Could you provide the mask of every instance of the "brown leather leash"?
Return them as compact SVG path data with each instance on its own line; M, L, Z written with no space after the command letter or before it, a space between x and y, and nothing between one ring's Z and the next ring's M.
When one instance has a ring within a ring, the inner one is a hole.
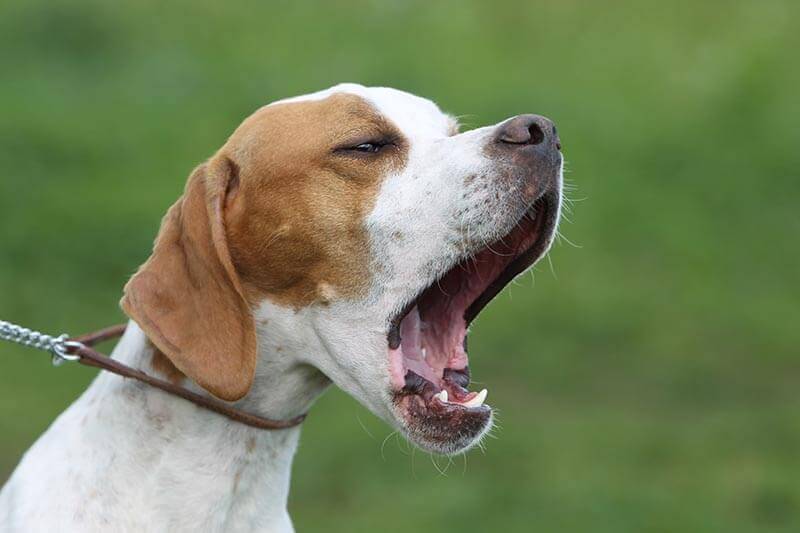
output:
M237 422L260 429L269 430L284 429L299 425L306 418L305 414L286 420L272 420L239 410L218 399L201 395L121 363L104 354L93 349L92 346L103 341L119 337L125 332L126 324L113 326L73 338L66 338L66 334L55 338L0 320L0 338L52 352L56 363L66 360L72 360L84 365L101 369L123 377L139 381L168 393L185 399L199 406L215 412Z

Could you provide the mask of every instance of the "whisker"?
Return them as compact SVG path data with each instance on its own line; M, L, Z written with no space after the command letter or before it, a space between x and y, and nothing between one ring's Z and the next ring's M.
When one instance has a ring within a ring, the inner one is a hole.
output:
M383 441L381 445L380 451L381 453L381 457L384 462L386 461L386 457L384 451L386 443L391 437L397 433L397 430L390 432Z
M429 452L429 456L431 460L431 461L435 468L441 476L446 477L446 473L441 469L435 459L433 454Z
M374 440L377 440L373 434L369 431L360 418L358 414L356 414L355 417L357 421L361 427L368 436Z

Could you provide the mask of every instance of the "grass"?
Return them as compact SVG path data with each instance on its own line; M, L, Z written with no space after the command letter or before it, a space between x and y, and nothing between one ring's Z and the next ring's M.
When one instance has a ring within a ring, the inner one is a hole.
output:
M449 461L412 450L355 401L333 390L316 405L305 427L293 476L290 506L298 531L726 531L797 531L800 527L800 373L798 311L800 151L796 22L800 11L795 2L486 2L287 3L233 6L225 3L61 2L7 1L0 9L0 316L53 332L83 332L122 320L117 304L123 283L147 255L161 215L179 193L192 166L209 155L244 116L265 102L347 81L394 86L430 97L472 128L527 111L548 115L559 124L576 201L562 232L575 246L562 242L532 275L524 276L483 314L470 339L474 376L489 387L491 402L500 409L500 428L481 451ZM0 480L10 472L23 452L86 385L93 372L78 368L51 369L38 353L0 345Z

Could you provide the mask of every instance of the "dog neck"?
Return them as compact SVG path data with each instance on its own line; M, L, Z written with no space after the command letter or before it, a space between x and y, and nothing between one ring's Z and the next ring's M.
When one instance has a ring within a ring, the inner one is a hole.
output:
M91 414L80 423L93 426L83 429L87 434L96 433L102 437L102 442L91 441L91 457L103 457L118 472L135 472L134 483L108 471L100 474L105 478L91 483L117 493L121 500L141 501L151 514L146 520L153 524L172 524L179 530L218 528L283 530L292 528L286 510L291 465L300 434L299 427L273 431L252 428L140 383L102 373L79 401ZM241 410L274 419L290 418L303 413L328 384L327 379L311 367L298 364L287 347L264 344L254 385L250 393L235 405ZM112 356L124 363L154 374L162 373L153 362L154 349L138 326L132 321ZM180 385L207 394L185 378ZM268 321L262 318L260 328Z

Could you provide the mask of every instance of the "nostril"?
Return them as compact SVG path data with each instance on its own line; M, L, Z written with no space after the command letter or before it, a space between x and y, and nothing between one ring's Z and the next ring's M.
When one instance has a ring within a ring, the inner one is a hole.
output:
M515 145L520 147L546 145L542 147L537 147L537 151L542 148L550 149L558 139L553 123L547 118L536 115L519 115L501 124L497 131L495 141L510 145Z
M529 144L536 145L540 144L544 141L545 137L544 133L538 124L532 123L528 129L530 136Z

